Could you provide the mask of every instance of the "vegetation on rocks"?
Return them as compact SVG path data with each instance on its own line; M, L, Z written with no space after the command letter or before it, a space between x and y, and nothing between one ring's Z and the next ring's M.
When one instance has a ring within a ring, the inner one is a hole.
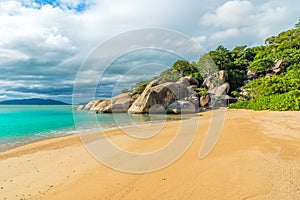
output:
M281 33L277 36L273 36L265 40L265 45L256 47L249 48L246 46L238 46L231 50L224 47L220 46L204 55L199 58L198 62L191 62L184 60L179 60L175 62L171 68L161 73L160 77L167 81L176 81L181 77L186 76L190 76L197 79L201 83L210 75L220 70L225 70L228 74L228 81L230 85L230 90L231 94L237 97L239 101L237 103L231 104L230 108L238 108L260 110L300 110L299 106L300 82L300 22L298 22L293 29ZM140 94L142 93L150 81L142 81L131 89L131 93ZM207 91L203 85L195 89L199 97L207 95Z
M240 93L236 92L232 93L239 97L240 101L230 106L232 108L239 108L259 110L278 110L282 111L287 110L300 110L299 104L300 100L300 28L298 23L294 29L283 32L276 36L271 37L266 40L265 46L253 48L255 55L254 60L248 65L247 69L257 74L258 79L252 80L242 87L242 92ZM268 72L272 66L273 62L282 58L280 73L281 74L268 76Z

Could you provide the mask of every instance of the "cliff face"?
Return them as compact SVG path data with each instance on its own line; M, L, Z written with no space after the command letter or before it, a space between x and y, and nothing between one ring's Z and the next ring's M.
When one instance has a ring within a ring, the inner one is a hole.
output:
M200 107L206 106L210 100L215 101L215 99L223 95L226 95L230 87L226 81L229 77L225 71L221 71L206 78L203 84L208 90L210 94L206 96L201 97L196 93L195 89L199 87L199 83L195 78L189 77L182 77L176 82L166 82L161 78L154 80L148 84L144 91L138 96L131 97L129 93L125 93L109 99L99 100L94 100L78 109L89 110L98 113L125 113L127 112L136 114L149 113L170 113L174 114L189 113L193 113L198 112Z

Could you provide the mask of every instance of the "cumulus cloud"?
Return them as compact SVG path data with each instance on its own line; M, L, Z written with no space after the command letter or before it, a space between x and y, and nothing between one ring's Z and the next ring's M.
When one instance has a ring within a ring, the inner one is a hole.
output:
M294 0L286 1L271 0L267 1L258 2L247 0L230 0L219 6L214 11L206 12L200 20L200 24L209 27L214 27L214 32L209 36L208 42L211 46L217 41L221 44L225 44L229 45L229 48L233 48L235 42L247 44L249 46L262 44L267 37L277 34L277 33L293 26L298 16L297 12L295 7L299 6L298 2ZM231 41L231 44L227 41Z
M205 25L210 25L224 27L234 27L243 25L247 25L251 20L253 12L255 9L251 2L242 0L243 1L237 0L232 0L234 1L229 1L224 4L216 9L216 11L208 13L205 14L202 19L202 23Z
M182 32L202 45L208 50L214 49L221 44L230 48L236 45L245 44L249 46L256 44L262 44L265 38L285 29L290 28L299 20L298 12L299 2L295 0L280 1L276 0L228 0L215 1L209 0L150 0L143 1L137 0L128 1L120 0L104 0L100 1L92 0L1 0L0 5L0 95L1 99L32 97L44 97L71 102L71 86L75 83L76 74L85 59L96 46L116 35L134 29L148 27L160 27ZM120 58L110 66L103 78L103 89L96 94L100 98L109 96L114 86L130 87L137 81L157 74L178 59L178 56L172 56L172 52L148 52L133 53ZM199 50L197 46L193 45L189 48L185 48L182 41L177 38L169 38L158 42L164 45L177 46L177 50L184 47L187 58L194 57ZM83 85L89 85L99 79L93 76L97 71L97 63L91 63L90 69L84 72L85 80L80 80ZM137 70L130 70L138 66L145 66L154 62L159 66L154 70L149 67L141 67ZM106 54L116 49L120 44L125 42L120 41L112 48L107 50ZM96 59L105 60L108 55L97 55ZM144 34L145 40L152 36Z

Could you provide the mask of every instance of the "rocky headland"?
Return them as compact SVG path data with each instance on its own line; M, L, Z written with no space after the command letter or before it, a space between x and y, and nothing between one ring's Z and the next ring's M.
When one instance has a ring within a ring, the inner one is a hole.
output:
M224 98L229 91L231 85L227 82L228 78L228 75L226 71L222 70L209 76L200 84L198 80L190 76L181 77L180 79L175 82L166 81L165 79L161 77L150 82L146 87L141 94L136 94L135 90L125 93L121 93L121 94L111 98L91 101L87 104L78 107L78 110L89 110L96 113L129 113L136 114L157 113L178 114L195 113L206 108L215 106L216 105L225 105ZM207 90L207 94L199 94L196 90L200 88Z

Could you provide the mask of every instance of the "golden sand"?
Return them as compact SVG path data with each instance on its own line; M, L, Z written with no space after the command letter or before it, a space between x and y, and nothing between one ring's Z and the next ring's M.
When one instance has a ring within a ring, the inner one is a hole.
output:
M200 149L211 121L211 112L202 113L196 117L200 122L195 139L189 149L175 162L169 166L155 172L139 174L133 174L117 171L105 166L91 156L82 144L80 138L76 135L47 140L27 145L11 150L0 155L0 199L78 199L82 200L101 199L138 199L176 199L180 200L219 199L235 199L239 200L254 199L300 199L300 112L273 112L263 111L259 112L239 110L227 110L225 124L221 135L213 151L203 159L198 158ZM110 139L122 149L133 152L147 152L157 150L166 145L175 137L180 121L174 121L161 124L146 125L163 127L160 134L147 139L135 139L124 134L122 130L117 129L106 131ZM194 132L187 128L186 132ZM138 128L131 127L127 130ZM196 120L193 118L187 120Z

